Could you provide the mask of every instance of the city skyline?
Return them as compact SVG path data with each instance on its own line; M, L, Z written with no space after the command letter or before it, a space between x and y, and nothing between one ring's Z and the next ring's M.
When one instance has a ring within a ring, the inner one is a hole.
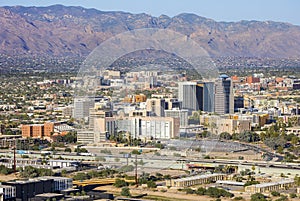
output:
M235 0L222 1L188 0L184 1L164 0L117 0L111 1L37 0L4 2L0 1L1 42L0 55L0 181L0 201L35 200L131 200L135 198L142 200L224 200L265 201L269 200L284 201L299 201L300 195L300 17L297 9L300 5L296 0L239 1Z

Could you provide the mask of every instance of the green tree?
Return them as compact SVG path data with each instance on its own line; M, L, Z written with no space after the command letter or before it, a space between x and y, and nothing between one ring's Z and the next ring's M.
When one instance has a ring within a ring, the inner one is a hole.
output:
M25 168L21 170L20 175L21 177L26 178L32 178L42 176L51 176L55 173L52 172L52 170L43 168L37 168L30 166L26 166Z
M227 132L222 132L220 135L220 137L221 139L230 140L232 139L232 136Z
M127 166L126 164L125 166L123 166L119 168L119 172L130 172L134 170L134 166L130 165Z
M1 165L0 166L0 173L5 175L13 173L13 169L9 168L5 167L7 166Z
M251 142L256 142L260 141L260 138L258 134L254 132L250 131L245 131L239 134L239 140L241 141L250 143Z
M294 178L295 184L298 186L300 186L300 176L296 175Z
M291 142L293 145L297 145L299 141L299 138L297 136L293 136L291 140Z
M67 147L67 149L66 147L64 151L67 152L71 153L72 152L71 148Z
M121 194L122 196L131 197L130 189L128 187L124 187L123 189L122 187Z
M252 194L251 197L251 201L267 201L264 195L260 193L254 193L256 194Z
M147 183L147 187L150 188L156 188L157 186L155 182L153 181L148 181Z
M235 195L223 189L221 189L214 187L210 187L206 190L205 194L209 196L214 198L227 197L232 197Z
M128 186L128 184L125 180L121 179L116 179L114 185L115 187L119 188L123 187Z
M273 196L280 196L280 193L276 191L272 191L271 194Z
M257 184L261 183L258 181L252 180L254 181L249 180L247 181L246 182L244 186L248 186Z
M206 191L206 189L202 187L200 187L196 190L196 194L199 195L205 195Z
M195 192L193 189L189 188L185 188L182 190L186 192L186 194L194 194Z
M141 153L137 150L133 150L131 153L131 154L140 155Z
M74 180L86 180L91 178L89 177L88 174L80 172L75 175L73 177Z

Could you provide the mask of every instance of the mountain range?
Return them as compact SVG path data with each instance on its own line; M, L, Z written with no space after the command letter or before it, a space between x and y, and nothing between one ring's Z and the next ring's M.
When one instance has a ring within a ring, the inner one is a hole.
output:
M130 30L144 28L153 28L170 29L186 35L190 37L200 44L210 55L217 57L225 57L229 56L240 57L256 57L287 58L300 56L300 26L293 25L288 23L268 21L250 21L228 22L219 22L193 14L183 13L171 18L165 15L156 17L146 14L134 14L117 11L105 12L94 9L88 9L80 7L69 7L61 5L54 5L47 7L24 7L20 6L6 7L0 7L0 53L10 55L37 55L60 56L86 56L98 45L105 40L117 34Z

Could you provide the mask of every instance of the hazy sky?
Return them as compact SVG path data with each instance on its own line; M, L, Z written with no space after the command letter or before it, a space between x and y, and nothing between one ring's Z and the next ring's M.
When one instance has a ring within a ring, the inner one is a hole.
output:
M87 8L94 8L105 11L127 11L133 13L146 13L154 16L158 16L162 14L165 14L172 17L180 13L194 13L201 16L213 19L217 21L229 21L252 20L257 20L264 21L269 20L287 22L294 24L300 25L300 0L223 0L80 0L4 0L0 0L0 6L10 6L14 5L33 6L46 6L56 4L79 6Z

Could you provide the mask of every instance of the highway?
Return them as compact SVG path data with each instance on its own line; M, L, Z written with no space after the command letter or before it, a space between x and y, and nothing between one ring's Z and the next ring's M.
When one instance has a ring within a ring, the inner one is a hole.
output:
M300 168L300 164L294 163L286 163L278 162L282 160L282 156L273 153L257 146L248 144L244 144L237 142L215 141L190 141L172 140L168 142L168 147L176 145L176 149L181 149L182 153L195 148L200 147L205 149L205 146L212 147L220 151L232 152L236 151L238 152L246 149L250 149L258 153L264 153L273 158L276 157L276 161L252 161L236 160L214 159L205 159L199 155L191 155L187 154L186 157L179 157L173 156L173 153L169 150L171 154L166 156L159 156L152 153L145 153L138 155L137 160L145 163L139 167L143 169L146 168L151 169L154 171L158 171L161 169L175 168L173 169L186 169L186 164L193 163L200 163L214 166L223 165L234 165L238 166L240 170L247 167L251 169L252 165L260 169L260 171L265 170L268 172L283 173L294 170L299 172ZM107 147L103 148L91 146L85 146L93 156L81 156L76 153L58 152L50 155L54 159L58 159L79 160L87 163L96 165L102 163L107 165L122 166L126 164L128 159L124 158L124 153L120 154L120 150L115 147L111 148ZM0 150L0 155L7 157L13 157L13 150ZM41 151L30 151L30 154L24 154L34 158L41 158ZM100 153L104 149L111 150L112 154ZM134 158L128 158L129 164L133 164L135 160ZM97 158L104 158L106 162L97 161ZM16 154L19 159L22 154ZM127 147L122 148L126 149Z

